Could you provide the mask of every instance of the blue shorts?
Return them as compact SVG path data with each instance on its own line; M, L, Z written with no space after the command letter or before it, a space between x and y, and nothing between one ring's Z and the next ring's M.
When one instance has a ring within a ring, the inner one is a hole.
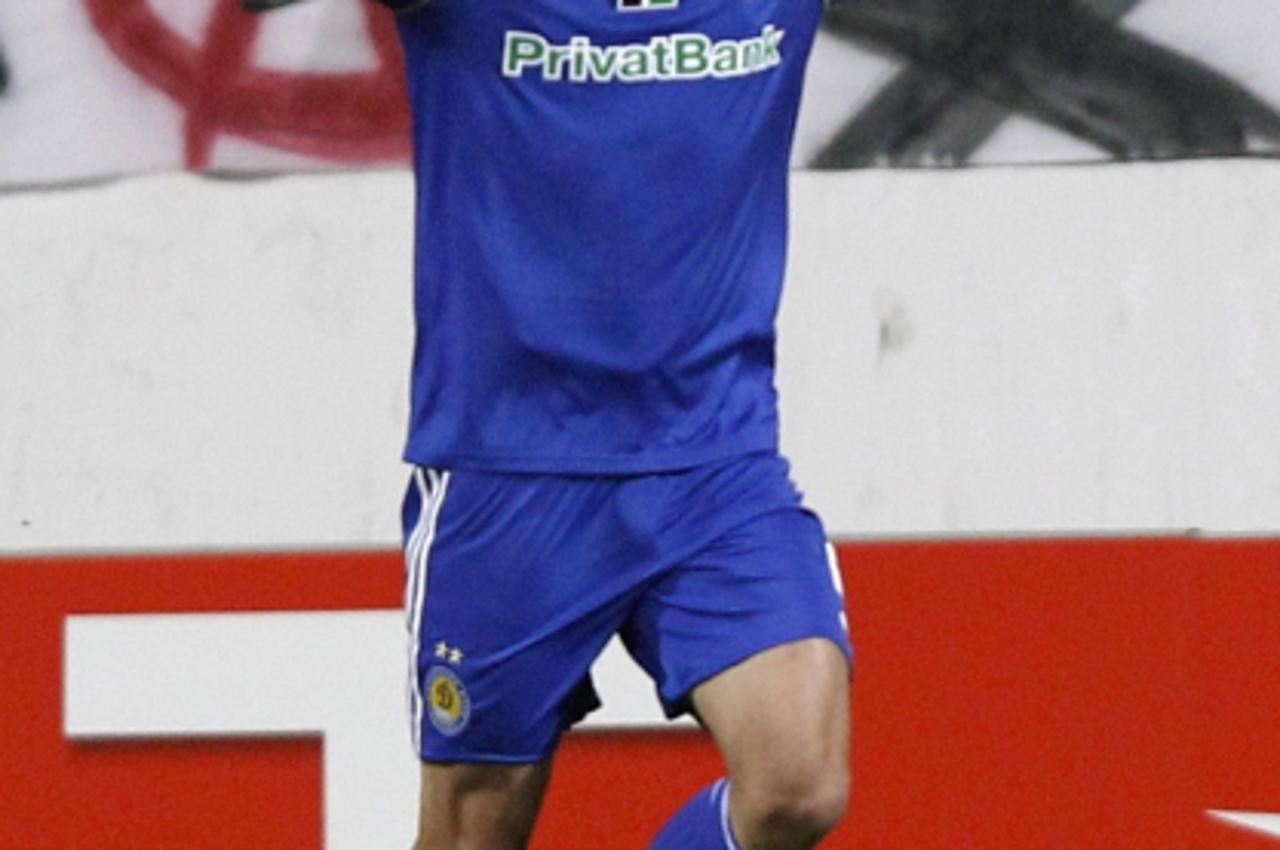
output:
M415 469L404 504L407 620L410 638L410 704L414 742L422 760L527 763L548 758L563 731L599 705L589 674L590 666L615 633L653 680L669 717L689 709L689 694L699 683L767 648L809 637L829 637L852 659L837 569L818 517L804 507L782 458L769 452L675 472L636 476L594 477Z

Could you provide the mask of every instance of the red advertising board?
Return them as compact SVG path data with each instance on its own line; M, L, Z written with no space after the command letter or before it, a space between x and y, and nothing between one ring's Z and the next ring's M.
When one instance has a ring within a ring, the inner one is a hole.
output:
M1280 540L1125 539L846 543L839 547L859 660L855 691L854 801L848 820L823 847L928 850L1032 848L1154 850L1280 848L1280 838L1211 818L1212 809L1280 814ZM401 565L395 552L16 558L0 560L0 812L0 848L322 848L321 741L314 739L67 741L62 724L63 627L69 613L323 611L398 607ZM704 738L693 732L589 732L571 736L562 750L535 848L643 848L668 811L719 772L718 759Z

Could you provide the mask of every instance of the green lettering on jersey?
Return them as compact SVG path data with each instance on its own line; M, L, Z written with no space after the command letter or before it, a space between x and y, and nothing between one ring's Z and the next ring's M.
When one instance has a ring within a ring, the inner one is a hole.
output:
M757 36L713 41L704 33L680 33L653 37L646 43L597 46L585 35L575 35L565 44L552 44L539 33L516 30L506 31L501 68L504 77L521 78L528 74L545 82L596 83L633 83L651 81L659 82L730 78L764 72L781 65L783 58L779 46L786 32L767 24Z

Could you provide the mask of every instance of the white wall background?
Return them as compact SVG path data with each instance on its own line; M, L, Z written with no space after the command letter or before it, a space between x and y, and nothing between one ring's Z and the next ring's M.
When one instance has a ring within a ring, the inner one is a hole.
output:
M910 173L796 174L793 183L793 254L781 328L784 441L802 485L836 534L1002 533L1200 528L1252 532L1280 530L1280 164L1264 161ZM144 178L66 190L0 196L0 551L392 545L405 469L397 462L405 414L409 343L411 178L399 171L223 182L183 175Z

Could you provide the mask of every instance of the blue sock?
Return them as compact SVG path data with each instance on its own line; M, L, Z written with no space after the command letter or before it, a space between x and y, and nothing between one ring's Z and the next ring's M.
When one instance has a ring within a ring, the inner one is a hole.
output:
M696 795L670 819L650 846L649 850L742 850L733 836L729 820L728 799L729 783L727 779L722 779Z

